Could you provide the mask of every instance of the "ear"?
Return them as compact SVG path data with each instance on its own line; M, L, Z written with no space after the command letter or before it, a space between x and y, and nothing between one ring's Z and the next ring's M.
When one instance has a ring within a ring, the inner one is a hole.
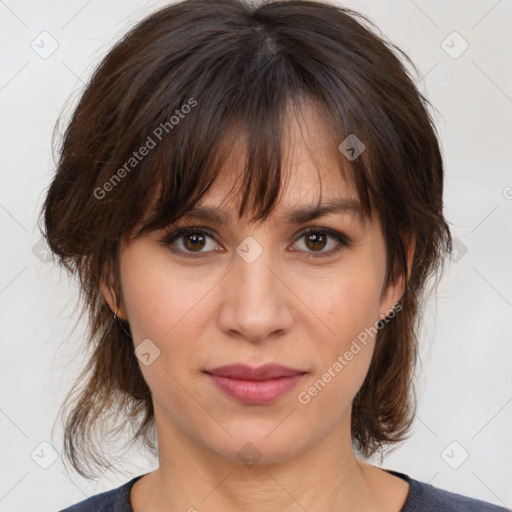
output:
M122 320L126 320L127 318L120 302L117 298L116 294L113 289L112 285L108 285L104 279L101 279L100 282L99 287L113 314L117 311L117 317Z
M405 278L403 274L399 274L401 275L392 283L388 285L387 289L384 289L381 297L380 318L382 319L388 316L394 305L398 302L405 292ZM406 241L407 269L407 279L409 279L415 250L415 242L414 238L410 237Z

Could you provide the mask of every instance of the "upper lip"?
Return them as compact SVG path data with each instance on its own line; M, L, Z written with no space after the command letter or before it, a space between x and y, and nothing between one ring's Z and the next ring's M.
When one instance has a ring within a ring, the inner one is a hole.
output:
M243 364L233 364L222 366L206 371L207 373L219 376L228 377L236 379L260 381L265 380L291 376L306 373L306 372L281 365L273 363L268 363L258 367L254 367Z

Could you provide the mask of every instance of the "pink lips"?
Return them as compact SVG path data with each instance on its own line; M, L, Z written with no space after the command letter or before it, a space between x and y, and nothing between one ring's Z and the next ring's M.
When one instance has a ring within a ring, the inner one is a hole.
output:
M253 367L241 364L234 364L216 368L206 372L218 388L231 397L241 402L254 405L271 403L297 385L305 374L305 372L276 364L268 364L258 367Z

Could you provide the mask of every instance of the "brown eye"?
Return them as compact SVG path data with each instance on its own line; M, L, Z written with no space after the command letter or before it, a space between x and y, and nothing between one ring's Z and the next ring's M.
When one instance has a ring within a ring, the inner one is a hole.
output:
M203 228L182 228L166 235L160 242L163 246L168 246L172 253L185 257L199 257L204 253L212 252L218 246L214 242L214 238L213 234ZM209 240L213 240L210 244L210 248L207 250Z
M298 240L304 240L305 249L300 251L306 253L306 257L318 257L329 256L339 251L344 247L350 247L350 241L348 237L343 234L333 230L312 228L304 232L299 236ZM331 247L327 250L323 250L329 245Z

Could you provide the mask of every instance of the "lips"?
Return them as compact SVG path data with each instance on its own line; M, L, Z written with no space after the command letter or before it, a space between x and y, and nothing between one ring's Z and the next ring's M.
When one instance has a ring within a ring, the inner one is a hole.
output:
M205 372L216 386L220 390L237 401L248 404L259 405L271 403L295 387L307 372L273 363L257 367L253 367L242 364L237 364L222 366Z

